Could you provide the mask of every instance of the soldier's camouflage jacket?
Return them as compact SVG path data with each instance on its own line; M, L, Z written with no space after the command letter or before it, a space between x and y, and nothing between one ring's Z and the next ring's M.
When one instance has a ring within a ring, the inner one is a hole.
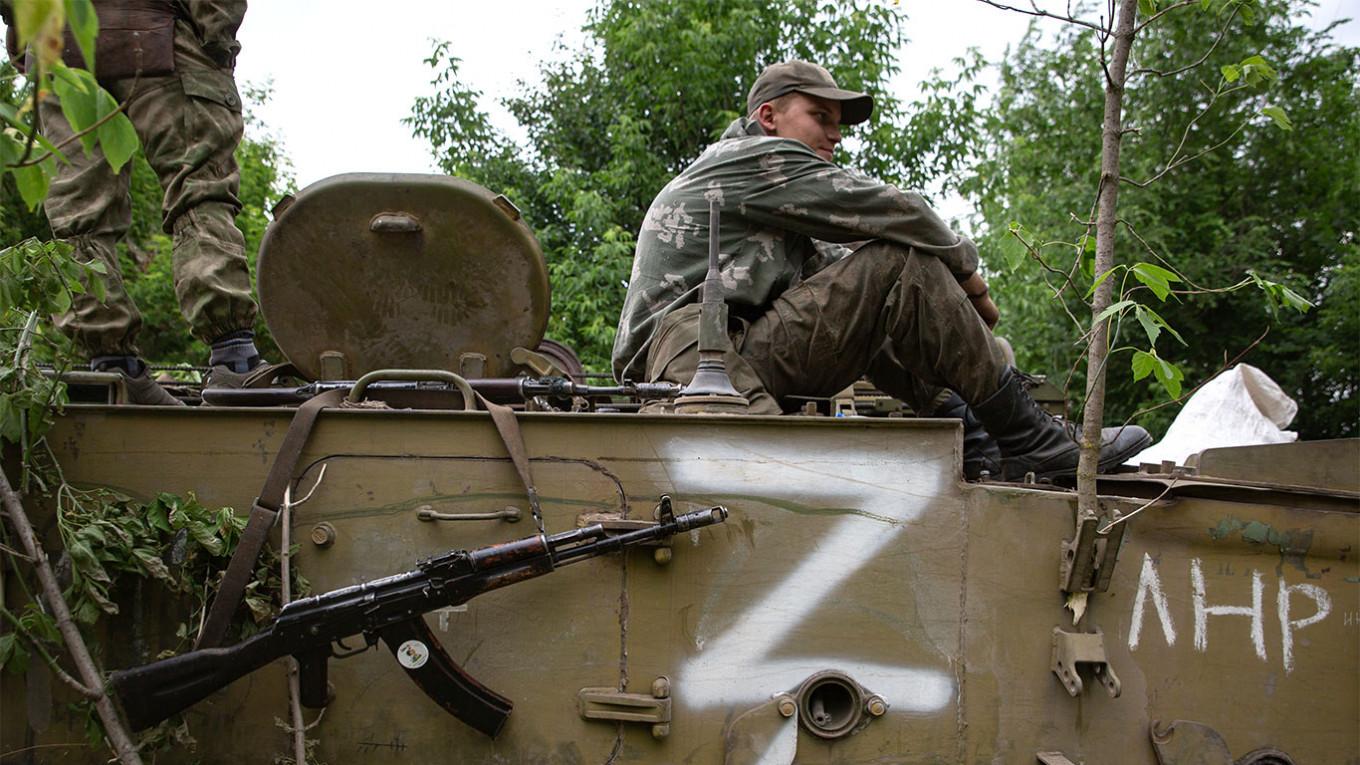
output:
M733 314L752 319L764 312L783 291L851 251L840 244L874 239L890 241L940 257L960 280L975 272L978 263L975 245L949 228L917 195L827 162L800 141L766 136L757 122L742 118L731 124L722 137L662 190L649 209L640 230L630 281L612 355L615 377L643 380L650 343L666 314L697 301L707 270L708 201L715 198L720 204L720 265L726 300Z

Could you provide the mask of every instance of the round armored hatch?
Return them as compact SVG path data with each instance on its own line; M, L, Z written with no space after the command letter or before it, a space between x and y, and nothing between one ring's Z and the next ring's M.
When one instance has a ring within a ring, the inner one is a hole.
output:
M261 309L278 346L302 374L312 379L353 379L369 371L386 368L423 368L459 371L463 354L485 355L484 375L497 376L511 371L510 352L516 347L537 348L546 328L550 297L545 261L536 240L511 202L475 183L442 175L356 173L331 177L307 187L275 217L262 242L256 273Z

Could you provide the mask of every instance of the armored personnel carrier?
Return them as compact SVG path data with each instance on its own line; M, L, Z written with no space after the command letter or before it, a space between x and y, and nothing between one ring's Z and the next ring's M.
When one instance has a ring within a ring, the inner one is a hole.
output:
M256 510L275 545L298 545L290 561L322 596L284 610L281 627L318 603L379 604L395 581L428 605L413 639L351 639L301 691L326 711L306 733L320 762L601 763L1119 763L1181 765L1360 763L1360 443L1354 440L1205 450L1191 465L1160 464L1100 477L1101 517L1078 516L1074 493L1059 486L962 480L959 422L896 416L832 416L814 401L805 416L759 417L667 413L668 387L618 386L584 376L568 349L543 341L550 291L541 252L511 201L463 181L440 176L344 175L312 185L278 213L262 247L258 276L261 309L302 383L205 395L211 407L120 407L113 387L67 409L50 438L68 480L141 497L193 491L204 504ZM158 762L273 762L290 755L288 660L265 657L262 667L203 695L184 711L198 749L159 756ZM67 713L63 687L28 677L4 676L1 762L102 762L107 754L81 743L84 721ZM174 622L145 602L131 639L106 642L105 668L135 671L169 643ZM506 551L509 540L551 560L453 595L461 576ZM120 685L130 716L157 716L144 694L165 686ZM563 550L584 540L624 540L568 568ZM451 550L468 550L452 579L431 562ZM269 500L271 468L287 489L288 510ZM330 396L300 437L295 424L318 396ZM702 526L664 526L710 513Z

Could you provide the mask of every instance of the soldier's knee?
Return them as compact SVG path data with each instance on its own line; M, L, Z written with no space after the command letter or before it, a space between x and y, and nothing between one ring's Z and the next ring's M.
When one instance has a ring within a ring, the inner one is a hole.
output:
M837 269L840 273L834 278L844 278L848 275L854 282L862 284L872 293L877 288L884 292L901 277L902 272L908 261L909 248L894 243L882 241L873 241L863 246L826 270Z

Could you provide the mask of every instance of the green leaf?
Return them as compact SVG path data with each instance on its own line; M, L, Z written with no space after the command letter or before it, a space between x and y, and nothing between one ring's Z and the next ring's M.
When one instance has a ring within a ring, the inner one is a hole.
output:
M1288 306L1303 314L1315 306L1310 302L1283 284L1262 277L1252 269L1248 269L1246 273L1253 281L1266 295L1270 312L1274 315L1280 306Z
M1121 263L1108 270L1097 279L1092 284L1085 296L1088 300L1093 295L1102 283L1118 272L1126 268Z
M1131 270L1136 279L1145 285L1157 296L1160 301L1164 302L1170 293L1170 282L1178 282L1182 279L1173 272L1155 265L1141 262L1134 265Z
M1024 262L1028 253L1025 247L1016 236L1009 236L1002 239L1000 247L1007 271L1013 272L1020 268Z
M0 119L14 127L20 129L25 129L26 126L19 116L18 108L13 104L5 102L0 102Z
M3 668L10 658L13 653L16 644L17 634L11 632L10 634L0 635L0 668Z
M1225 80L1230 83L1234 82L1240 78L1241 74L1241 68L1235 65L1226 65L1221 68L1221 72Z
M1283 303L1301 313L1305 313L1315 305L1286 286L1280 285L1281 297Z
M12 168L12 172L21 197L31 210L36 210L45 198L49 187L51 179L47 161L36 165Z
M146 519L150 526L167 534L173 533L169 522L165 504L158 499L147 506L145 512Z
M1253 85L1274 81L1278 76L1277 72L1261 55L1253 55L1242 61L1239 66L1247 83Z
M26 0L13 5L18 42L21 49L29 44L46 29L54 28L59 35L62 23L62 5L56 0Z
M1158 328L1167 332L1177 339L1183 345L1188 345L1179 332L1172 327L1168 322L1151 308L1144 305L1139 305L1137 309L1140 322L1144 321L1144 317Z
M102 91L89 73L59 65L54 72L53 89L58 98L63 113L72 130L79 134L91 127L99 117L99 96ZM93 133L80 134L79 140L87 155L91 154L96 137Z
M1138 0L1138 4L1139 14L1143 16L1148 16L1153 15L1156 11L1156 4L1154 0Z
M1164 281L1169 282L1179 282L1183 281L1181 277L1173 271L1163 267L1148 263L1141 262L1133 265L1133 270L1138 273L1145 273L1154 275Z
M187 525L190 536L212 556L221 556L224 552L224 545L222 541L216 534L216 528L206 523L190 520Z
M1095 322L1101 322L1113 315L1121 312L1132 306L1138 305L1132 300L1121 300L1107 307L1099 314L1095 318Z
M14 675L21 675L27 670L30 656L28 650L18 641L16 633L10 633L4 636L0 637L0 641L9 639L9 649L5 651L4 660L0 662L0 666L4 667L6 671Z
M1152 372L1157 363L1156 357L1149 353L1142 351L1135 351L1131 364L1135 382L1141 380L1149 376Z
M98 138L105 157L114 173L120 172L125 163L134 155L139 145L138 135L128 117L123 114L118 114L98 128ZM111 100L111 96L101 90L101 96Z
M72 295L67 289L61 289L52 294L51 308L52 314L63 314L70 309L72 302Z
M1260 113L1272 119L1277 126L1282 129L1288 131L1292 131L1293 127L1292 122L1283 108L1275 106L1270 106L1262 109Z
M1136 318L1142 326L1148 338L1150 345L1155 347L1157 339L1161 332L1161 328L1157 324L1155 320L1148 314L1152 313L1140 304L1135 310Z
M64 0L66 20L84 59L86 70L95 71L95 43L99 26L97 16L91 0Z
M1174 364L1158 357L1152 373L1162 385L1172 399L1179 398L1182 388L1183 372Z

